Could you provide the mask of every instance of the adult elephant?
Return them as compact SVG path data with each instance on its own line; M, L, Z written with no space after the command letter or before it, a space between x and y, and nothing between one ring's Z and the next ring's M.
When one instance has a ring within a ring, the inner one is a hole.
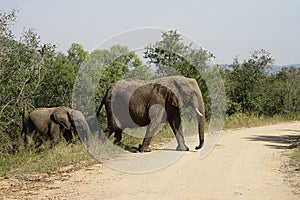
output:
M90 143L89 142L89 135L90 131L87 123L83 114L79 111L66 107L55 107L51 108L38 108L32 111L28 116L25 121L23 131L24 129L24 141L26 146L31 146L38 147L42 145L45 141L51 141L51 147L54 147L58 143L59 139L63 136L68 143L74 143L77 135L79 135L86 140L86 144Z
M115 144L121 144L122 132L125 128L130 128L143 126L147 126L146 134L141 145L139 145L139 152L148 152L152 150L149 147L152 137L163 122L168 121L176 137L178 145L176 150L187 151L190 149L185 145L181 123L180 108L191 106L198 112L197 118L198 124L199 144L195 149L199 149L203 146L204 140L204 133L205 111L204 104L201 92L195 79L187 78L180 76L172 76L168 77L163 77L146 82L142 81L133 81L121 80L113 84L107 91L97 111L97 116L99 119L99 114L103 105L105 105L107 116L108 126L103 133L108 137L115 131Z

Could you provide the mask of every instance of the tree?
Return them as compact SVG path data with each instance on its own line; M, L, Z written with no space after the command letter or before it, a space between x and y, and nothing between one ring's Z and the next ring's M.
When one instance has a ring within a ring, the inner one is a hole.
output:
M0 13L0 76L0 125L0 139L1 137L0 151L16 151L20 145L22 139L20 134L22 127L22 120L23 122L27 111L31 109L35 102L35 93L38 89L41 83L45 69L45 63L47 63L49 56L50 58L55 47L48 45L41 45L39 37L34 31L30 29L23 34L19 41L17 41L11 31L10 27L14 22L16 18L16 11L12 11L9 13Z
M153 76L150 69L147 65L142 64L142 62L139 62L134 65L130 67L132 67L126 75L126 78L142 80L150 80L152 77Z
M43 78L40 86L37 92L37 97L35 102L35 106L40 107L68 106L71 107L72 102L72 98L73 88L77 74L81 65L84 61L87 56L88 56L88 52L84 50L80 44L73 43L68 50L68 56L60 52L53 52L49 57L48 62L44 63L47 70L43 72Z
M47 69L44 73L43 79L41 84L38 89L35 104L36 107L49 107L62 106L62 105L71 107L73 87L75 81L76 75L75 70L76 66L74 67L68 57L62 53L57 53L54 57L53 63L47 65Z
M261 51L256 51L251 55L249 59L240 64L237 58L235 58L232 65L230 66L231 70L227 71L228 73L226 79L227 96L229 99L228 111L232 114L237 111L246 112L255 112L262 115L263 109L263 104L265 101L266 95L265 86L268 79L268 75L267 71L270 64L272 64L273 60L269 53L264 50L259 50Z
M84 61L86 58L88 54L88 52L83 49L82 45L74 43L73 43L69 49L68 50L68 58L70 61L73 67L74 67L75 73L77 73L81 65Z
M279 107L282 114L292 114L296 113L300 111L300 87L299 89L300 81L300 68L298 68L291 66L293 67L288 67L284 68L279 72L276 75L276 84L273 85L274 88L277 88L278 92L277 97L279 97L280 104L277 106Z

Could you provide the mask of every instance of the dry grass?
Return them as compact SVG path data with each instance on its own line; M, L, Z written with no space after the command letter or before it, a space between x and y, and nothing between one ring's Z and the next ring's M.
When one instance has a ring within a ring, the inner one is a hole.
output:
M34 150L25 150L21 152L14 154L0 154L0 176L9 176L11 173L16 174L29 173L36 172L49 173L53 172L58 169L70 165L74 165L79 163L94 160L83 145L79 143L75 145L66 145L65 142L60 142L54 149L48 150L42 150L41 152L37 152Z
M281 115L276 115L271 117L269 116L260 115L260 116L256 114L250 114L238 113L231 116L227 117L225 122L224 129L231 129L240 128L247 127L245 128L262 126L274 124L282 122L294 121L295 120L300 120L300 115L299 113L297 114L285 116Z

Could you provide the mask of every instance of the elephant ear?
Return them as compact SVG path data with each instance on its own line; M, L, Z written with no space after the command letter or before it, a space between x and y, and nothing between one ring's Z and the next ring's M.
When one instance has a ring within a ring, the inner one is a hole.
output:
M167 88L166 93L168 97L168 100L172 102L172 106L173 105L177 107L182 107L183 105L183 99L187 97L186 96L182 91L182 84L184 84L184 79L186 78L179 76L171 76L167 77L164 77L153 80L154 83L158 84Z
M168 102L170 102L173 106L177 107L181 107L182 106L181 103L178 98L174 91L169 87L165 86L166 85L156 84L155 87L157 88L157 92Z
M85 145L89 146L89 139L90 129L88 124L85 118L85 117L81 111L71 109L70 113L69 114L70 120L72 124L72 126L75 130L76 132L83 141L85 141Z
M178 78L174 80L174 85L176 89L177 93L178 91L178 97L179 95L182 101L182 105L183 103L185 107L190 106L199 107L195 105L199 104L198 103L198 101L195 95L195 93L193 89L189 83L186 78L182 77L178 77Z
M56 108L53 112L51 116L55 122L61 125L65 128L69 130L71 127L71 123L69 119L69 109L67 108L61 107L57 107L59 108Z
M198 100L196 94L200 94L201 96L201 93L196 82L194 79L195 84L191 86L189 79L182 76L170 76L168 77L164 77L153 80L153 83L159 84L166 87L171 91L172 91L175 96L178 99L171 104L176 105L176 101L178 101L180 107L184 106L185 107L191 106L194 107L198 107ZM195 88L198 88L196 92Z
M197 94L201 95L201 91L200 91L197 83L195 79L191 79L183 77L176 77L176 79L174 79L174 84L178 92L179 96L180 96L185 107L191 106L198 109L199 103ZM195 90L198 89L197 91Z

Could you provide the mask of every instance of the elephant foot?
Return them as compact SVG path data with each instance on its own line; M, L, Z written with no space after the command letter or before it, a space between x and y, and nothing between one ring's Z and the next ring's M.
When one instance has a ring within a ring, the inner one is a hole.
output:
M139 152L151 152L151 150L147 145L146 147L141 145L140 144L138 148Z
M121 147L122 147L122 145L121 141L114 141L114 145Z
M185 145L179 145L181 146L177 146L176 150L179 151L189 151L189 148Z
M204 143L204 140L200 140L200 142L199 146L196 146L195 149L197 150L201 149Z

